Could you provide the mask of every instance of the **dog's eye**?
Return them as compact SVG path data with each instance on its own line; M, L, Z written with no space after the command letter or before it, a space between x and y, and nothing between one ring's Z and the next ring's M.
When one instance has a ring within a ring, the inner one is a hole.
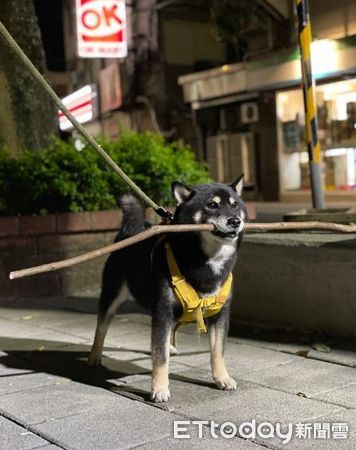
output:
M219 206L217 202L213 201L208 201L206 205L208 207L206 208L213 209L217 209Z
M238 205L238 202L233 202L231 205L231 206L233 209L237 209Z

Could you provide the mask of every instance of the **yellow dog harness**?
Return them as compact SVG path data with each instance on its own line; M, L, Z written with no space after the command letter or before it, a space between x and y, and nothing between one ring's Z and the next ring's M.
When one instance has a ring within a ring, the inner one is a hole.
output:
M181 324L197 321L197 331L207 333L204 318L213 316L219 312L226 302L229 296L231 289L233 277L231 272L218 293L212 296L201 298L199 296L195 289L189 284L181 273L170 246L167 242L165 245L166 251L167 261L171 276L171 280L174 292L177 298L180 302L184 311L178 321Z

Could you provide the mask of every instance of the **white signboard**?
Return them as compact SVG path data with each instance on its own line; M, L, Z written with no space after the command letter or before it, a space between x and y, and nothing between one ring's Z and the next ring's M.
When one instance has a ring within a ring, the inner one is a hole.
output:
M69 110L79 123L85 123L93 120L98 117L98 99L96 85L87 85L82 88L63 98L62 101L65 106ZM58 111L60 129L64 131L72 129L73 127L71 123L63 113L62 111Z
M125 0L76 0L78 52L79 57L88 58L123 58L127 56L127 41Z

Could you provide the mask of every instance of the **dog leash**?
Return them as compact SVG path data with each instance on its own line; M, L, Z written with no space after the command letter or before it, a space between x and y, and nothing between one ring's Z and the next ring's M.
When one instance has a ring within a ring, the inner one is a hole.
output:
M160 216L162 217L165 223L169 223L172 218L172 214L161 206L156 203L131 180L131 178L119 167L105 151L86 130L75 118L65 106L57 95L44 78L32 63L0 20L0 34L25 67L30 71L33 76L50 97L55 104L63 113L72 124L74 128L78 131L91 146L102 158L140 198Z

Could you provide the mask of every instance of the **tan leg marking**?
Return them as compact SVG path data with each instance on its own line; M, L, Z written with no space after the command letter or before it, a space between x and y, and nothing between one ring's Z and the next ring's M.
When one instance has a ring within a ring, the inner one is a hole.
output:
M96 366L100 365L104 342L109 326L113 318L121 304L127 299L128 289L126 285L123 285L119 294L115 301L111 305L107 311L104 318L98 317L97 327L96 329L94 341L88 360L88 366Z
M94 342L88 359L88 366L99 366L101 362L101 357L105 338L109 325L109 324L106 320L106 323L99 319L98 318L98 322L95 334Z
M230 377L226 368L224 358L224 339L225 339L223 330L217 329L215 323L210 328L210 338L211 360L211 366L213 378L219 389L230 390L236 390L236 384L235 380Z
M180 325L178 322L174 327L172 333L172 341L170 347L170 355L175 355L178 353L177 350L177 332Z
M170 397L169 386L169 359L170 341L171 333L168 334L166 341L164 344L165 357L165 361L166 362L162 363L155 359L155 355L153 355L153 363L152 386L151 399L156 402L164 402L168 401Z

